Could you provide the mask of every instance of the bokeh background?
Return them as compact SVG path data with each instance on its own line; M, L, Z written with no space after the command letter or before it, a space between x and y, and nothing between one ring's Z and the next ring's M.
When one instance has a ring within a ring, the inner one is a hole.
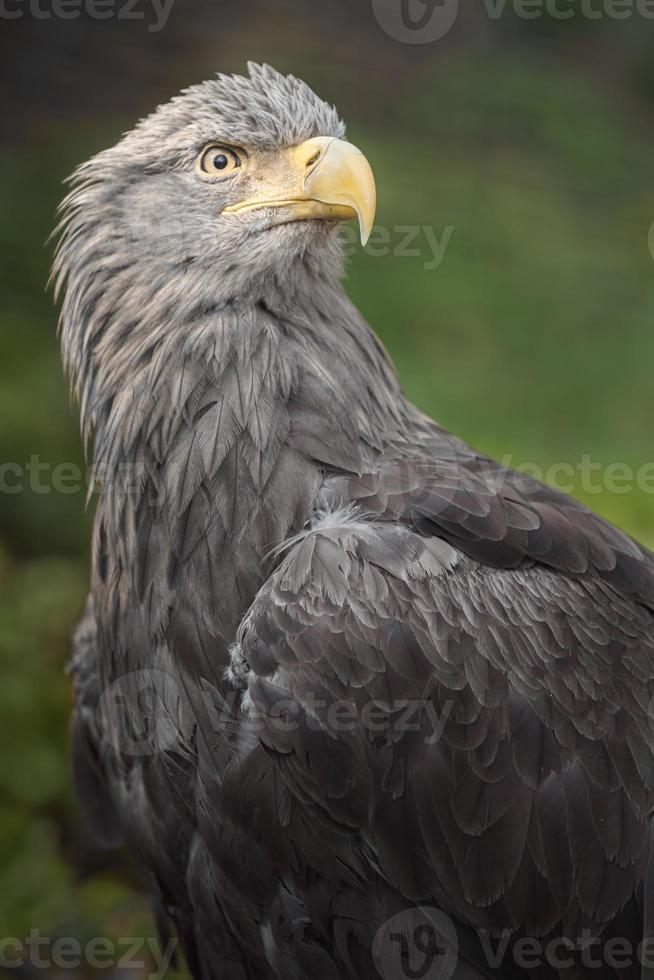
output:
M652 421L654 353L654 263L650 249L654 204L654 23L640 16L589 18L577 0L560 0L573 17L524 20L507 1L502 17L491 17L481 0L463 0L450 33L431 44L404 44L381 29L370 0L301 3L293 0L175 0L165 28L153 32L149 0L136 4L146 20L42 17L49 0L7 0L4 9L23 11L15 20L0 16L0 184L4 209L0 230L0 463L33 464L20 492L0 494L0 937L27 937L33 928L46 937L152 936L156 933L127 857L99 852L81 827L72 797L67 757L69 686L64 673L71 629L85 599L91 507L85 510L85 489L52 490L48 476L62 462L85 467L76 420L59 367L55 308L45 287L53 249L47 241L65 178L75 165L112 142L138 118L181 87L220 71L242 71L248 58L300 75L342 109L351 139L365 150L379 179L379 223L389 236L387 246L353 250L346 288L390 349L409 395L427 412L487 453L554 472L551 465L592 459L593 486L575 475L573 490L603 514L654 546ZM436 268L427 232L416 233L412 255L401 254L402 226L428 227L447 248ZM601 490L603 469L617 463L630 468L634 478ZM650 464L649 480L633 485L644 464ZM117 970L120 976L148 974L146 968Z

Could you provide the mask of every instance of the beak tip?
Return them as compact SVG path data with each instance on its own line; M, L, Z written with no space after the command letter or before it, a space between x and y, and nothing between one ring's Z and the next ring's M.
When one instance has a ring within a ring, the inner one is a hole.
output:
M374 226L374 215L372 218L369 214L364 216L360 210L358 214L361 245L365 248L371 236Z

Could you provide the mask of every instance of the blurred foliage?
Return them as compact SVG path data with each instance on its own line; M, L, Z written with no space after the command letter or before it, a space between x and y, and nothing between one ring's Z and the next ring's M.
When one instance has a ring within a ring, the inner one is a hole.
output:
M654 356L654 265L647 238L654 211L650 140L645 138L641 110L592 85L583 75L530 66L523 61L462 63L460 58L424 75L411 100L388 109L391 144L385 134L356 132L355 141L364 141L379 183L379 222L389 228L411 224L433 225L439 237L446 226L454 228L441 267L426 271L431 254L423 237L418 238L419 257L358 257L351 270L348 290L389 347L409 395L427 412L479 448L498 458L509 456L513 465L536 464L544 473L556 462L577 468L584 454L604 468L619 462L636 472L652 460L652 367ZM597 479L586 493L579 476L573 480L575 492L592 507L646 541L654 541L651 473L648 485L623 494L596 491Z
M495 59L451 54L425 62L401 84L384 88L378 77L357 78L355 59L333 75L325 64L312 67L310 46L293 58L287 42L272 62L303 75L322 93L336 101L350 123L350 137L366 151L379 180L378 222L390 234L390 255L355 252L349 267L347 289L389 348L409 396L424 410L484 451L544 468L561 461L576 465L585 453L602 466L619 461L636 469L651 458L652 366L654 362L654 265L647 244L654 206L651 176L654 136L646 106L629 90L601 89L582 70L530 59L518 51ZM0 935L25 936L36 926L46 935L151 935L154 927L125 858L99 855L80 826L72 796L67 758L69 684L64 674L71 629L85 596L90 513L85 512L83 487L68 493L45 492L34 482L19 493L2 495L0 511L0 715L3 719L0 762ZM68 461L85 468L76 421L60 371L51 296L44 291L52 249L45 247L64 177L75 164L114 140L132 120L105 117L93 122L42 118L32 140L1 152L0 175L7 210L0 231L3 256L0 348L4 382L0 388L0 460L26 465L34 457L51 467ZM577 481L574 488L593 507L642 539L654 544L651 493L585 493ZM439 268L425 269L434 256L422 231L411 245L419 255L394 255L408 225L433 228L438 239L449 225L452 236Z

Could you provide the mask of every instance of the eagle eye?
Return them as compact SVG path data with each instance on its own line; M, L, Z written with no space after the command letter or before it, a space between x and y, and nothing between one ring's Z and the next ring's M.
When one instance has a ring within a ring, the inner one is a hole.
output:
M241 156L234 148L219 144L212 144L204 149L198 159L197 167L201 174L212 177L224 177L232 175L242 165Z

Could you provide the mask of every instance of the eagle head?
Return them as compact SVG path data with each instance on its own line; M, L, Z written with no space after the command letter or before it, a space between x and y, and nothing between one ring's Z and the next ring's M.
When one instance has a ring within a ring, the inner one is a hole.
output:
M212 311L252 309L261 304L293 309L296 296L314 297L320 283L336 293L342 271L342 250L336 230L340 221L358 219L364 242L370 233L375 211L375 183L365 155L344 139L345 128L335 109L318 98L303 81L251 63L247 77L222 75L187 89L141 121L114 146L96 155L73 174L71 191L63 202L59 244L53 274L58 289L67 284L61 314L61 337L64 360L81 405L84 431L89 431L139 368L176 337L193 335L192 326Z
M243 289L257 277L283 270L314 247L330 249L338 222L358 217L363 242L369 237L375 213L375 182L365 155L344 139L345 128L334 107L324 103L302 80L250 63L248 77L222 75L189 88L144 119L116 144L80 167L73 177L73 190L63 205L69 233L61 244L59 272L81 259L101 254L105 265L116 257L147 271L147 276L199 269L215 278L240 276Z

